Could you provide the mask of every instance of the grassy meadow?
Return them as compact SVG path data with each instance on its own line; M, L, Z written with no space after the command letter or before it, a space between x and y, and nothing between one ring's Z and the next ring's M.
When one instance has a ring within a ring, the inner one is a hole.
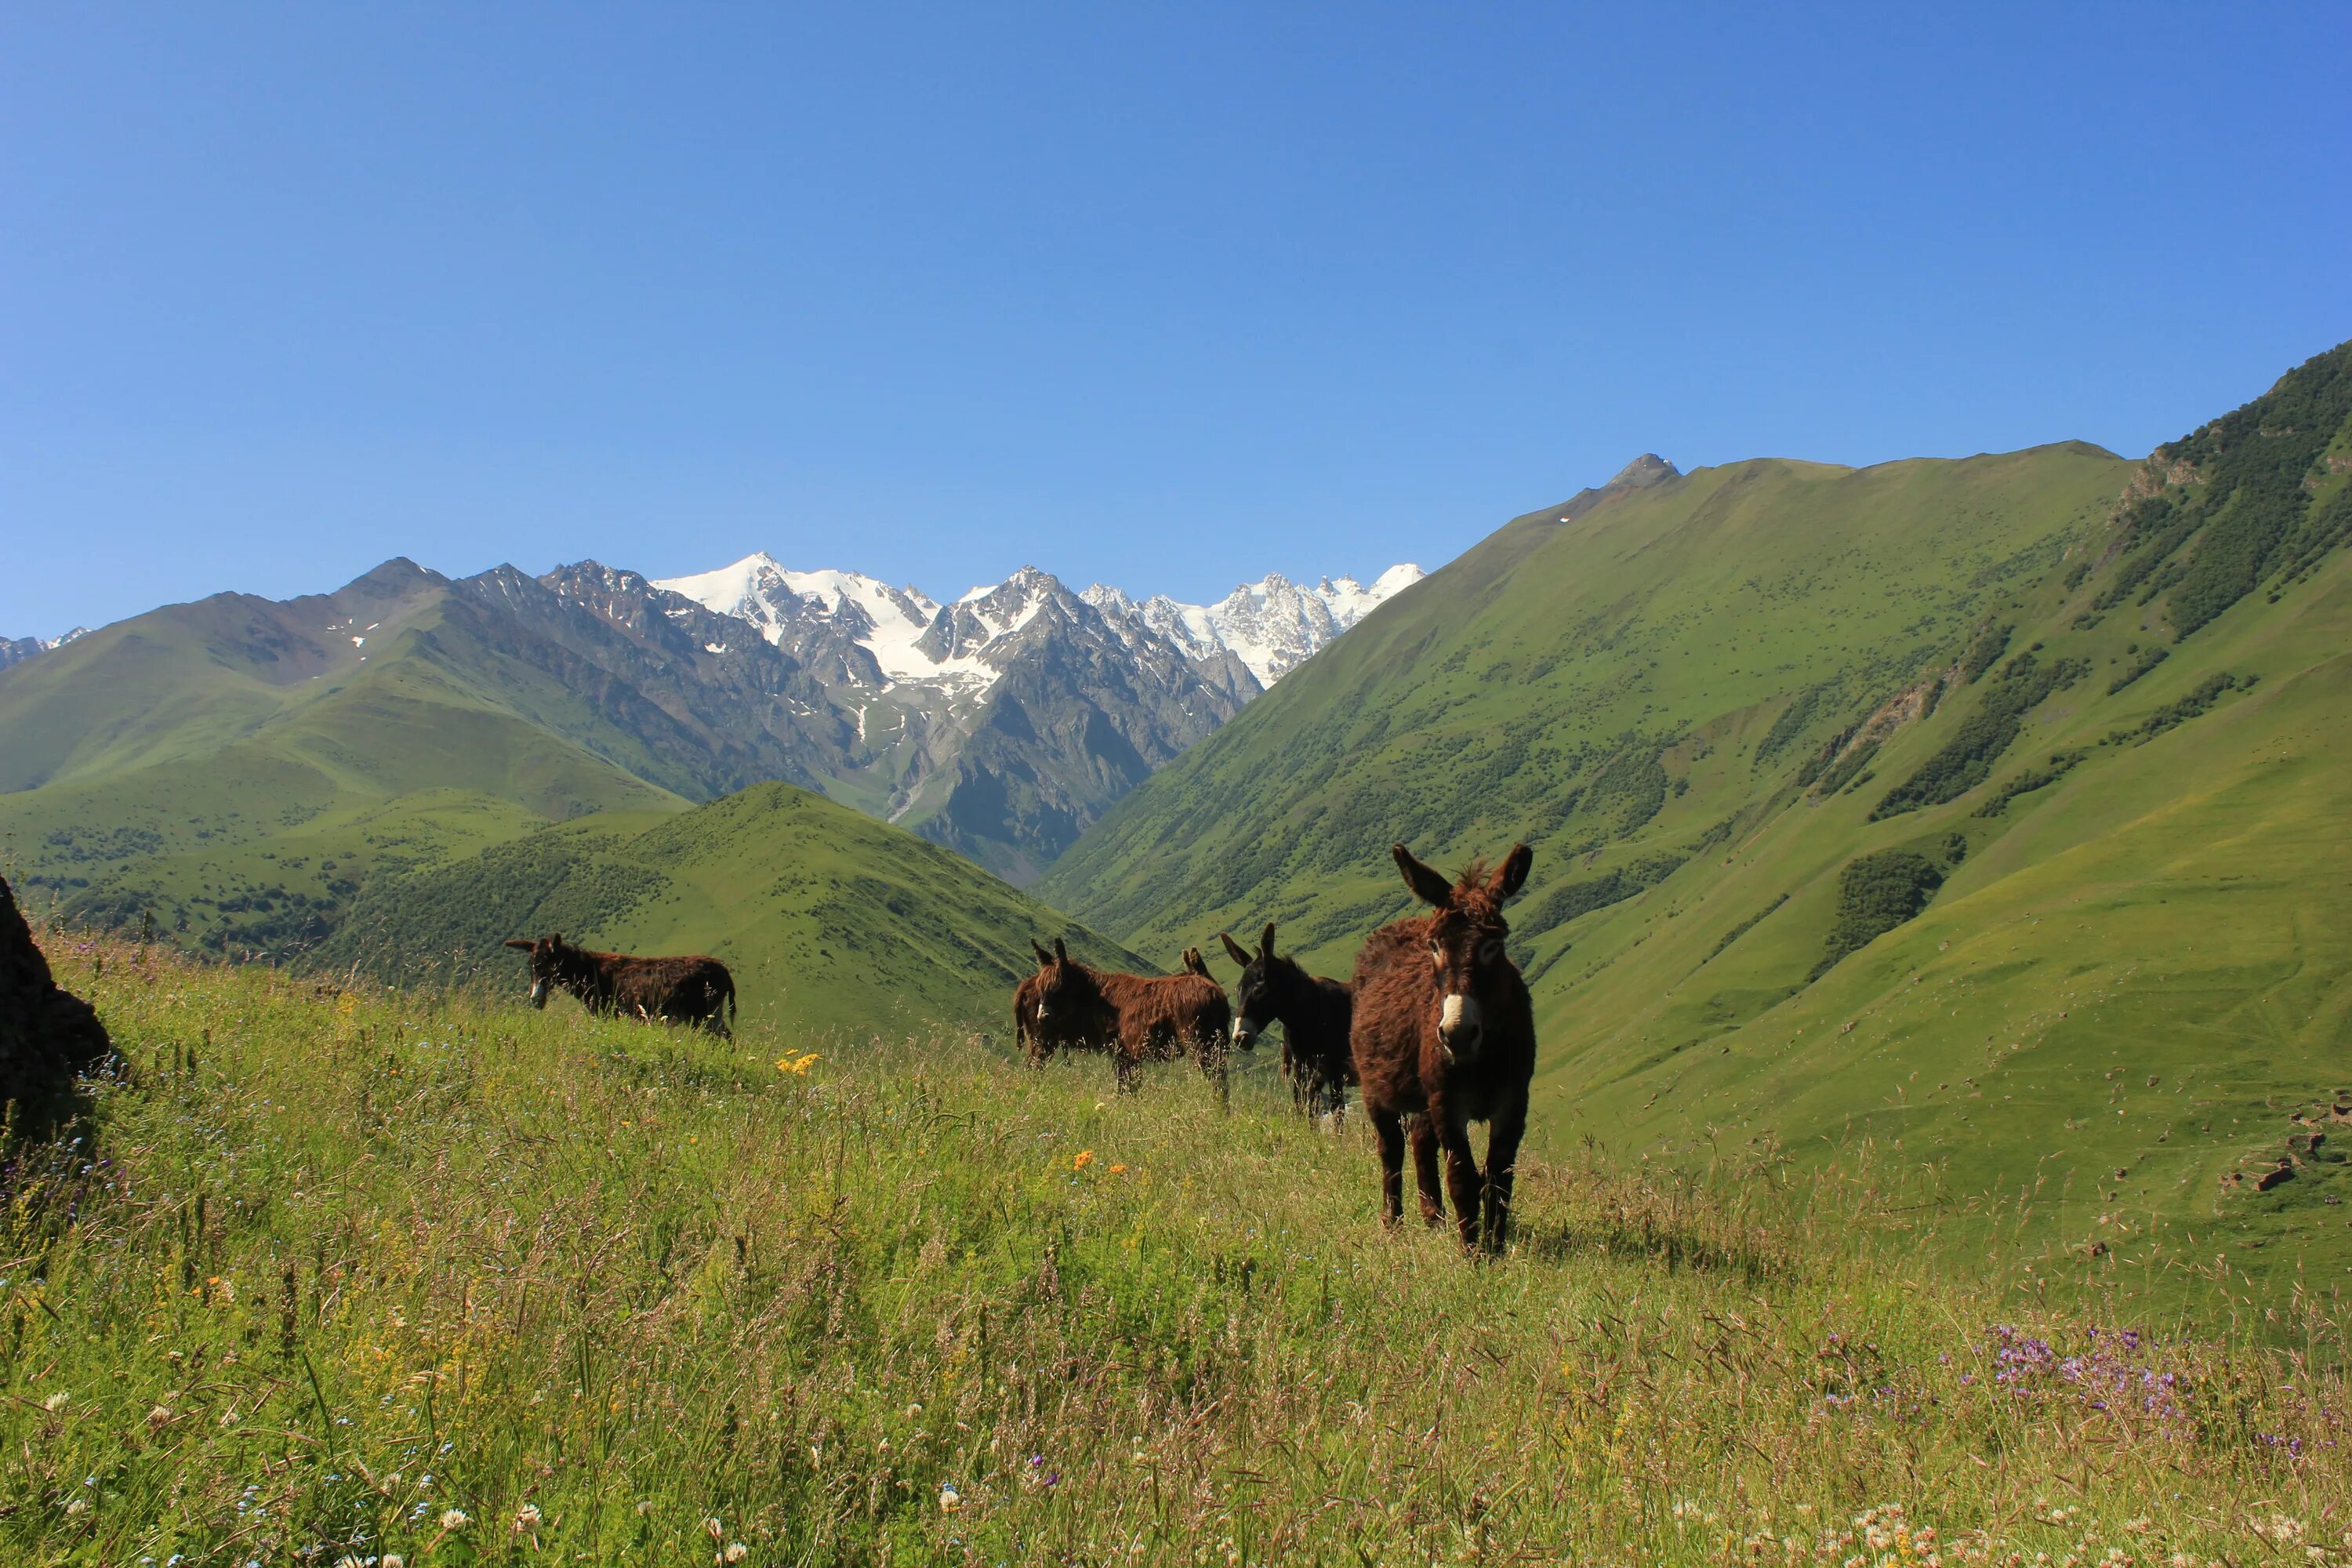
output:
M1473 1265L1439 1234L1381 1232L1369 1140L1297 1121L1256 1060L1222 1117L1197 1074L1171 1066L1122 1100L1099 1059L1021 1068L1000 1039L799 1034L756 1023L731 1045L484 994L407 994L52 938L60 982L94 998L133 1067L131 1085L101 1088L89 1142L19 1155L0 1266L0 1561L23 1564L1323 1563L2221 1563L2352 1562L2341 1337L2312 1301L2292 1323L2186 1326L2089 1271L2018 1291L1924 1242L1937 1210L1853 1159L1802 1176L1769 1159L1700 1181L1601 1167L1584 1149L1531 1139L1515 1251Z

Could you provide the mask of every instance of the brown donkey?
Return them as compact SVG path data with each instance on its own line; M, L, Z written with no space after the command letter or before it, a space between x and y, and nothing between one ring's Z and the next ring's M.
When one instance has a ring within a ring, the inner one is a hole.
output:
M1066 1007L1051 1020L1040 1019L1041 997L1048 974L1056 961L1032 939L1031 945L1038 967L1016 987L1013 1005L1016 1042L1022 1047L1025 1059L1033 1066L1041 1066L1057 1051L1109 1050L1108 1039L1088 1039L1078 1010Z
M1246 1048L1271 1025L1279 1021L1285 1029L1281 1068L1291 1082L1295 1103L1310 1117L1343 1110L1348 1087L1357 1080L1350 1046L1352 992L1347 983L1310 974L1293 960L1276 952L1276 925L1270 921L1264 929L1258 952L1253 955L1226 932L1219 935L1229 955L1244 970L1235 993L1234 1044Z
M1500 906L1523 886L1533 857L1524 844L1515 846L1491 876L1476 861L1452 884L1398 844L1391 851L1409 887L1433 908L1430 914L1392 923L1374 932L1360 953L1355 969L1351 1046L1365 1111L1375 1130L1383 1175L1383 1220L1391 1226L1401 1218L1404 1119L1413 1117L1411 1136L1423 1215L1433 1226L1442 1223L1436 1153L1443 1144L1449 1193L1463 1246L1499 1253L1507 1237L1517 1151L1524 1132L1536 1047L1529 993L1504 948L1507 930ZM1490 1123L1486 1174L1479 1171L1467 1129L1478 1120Z
M1151 977L1097 970L1067 955L1064 940L1055 941L1053 960L1039 972L1035 1026L1042 1036L1074 1037L1088 1047L1110 1050L1121 1091L1131 1089L1139 1065L1190 1054L1216 1086L1222 1100L1226 1092L1231 1008L1221 985L1192 970L1171 976Z
M719 961L704 955L649 958L579 949L556 933L536 940L509 940L503 945L529 953L531 980L530 1005L543 1009L552 987L571 991L592 1013L635 1017L643 1020L693 1023L723 1038L730 1037L736 1000L731 974Z

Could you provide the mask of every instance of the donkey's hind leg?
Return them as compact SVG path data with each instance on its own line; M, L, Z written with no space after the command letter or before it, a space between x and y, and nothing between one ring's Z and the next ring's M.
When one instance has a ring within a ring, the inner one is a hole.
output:
M1398 1224L1402 1212L1402 1167L1406 1137L1398 1112L1385 1109L1366 1109L1374 1131L1382 1173L1382 1224L1391 1229Z
M1438 1136L1430 1116L1424 1113L1412 1117L1409 1129L1423 1218L1428 1226L1436 1226L1444 1223L1444 1208L1440 1195L1438 1161Z

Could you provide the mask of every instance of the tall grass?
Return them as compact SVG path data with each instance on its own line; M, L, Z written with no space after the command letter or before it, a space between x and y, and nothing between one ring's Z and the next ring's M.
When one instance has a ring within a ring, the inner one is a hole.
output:
M0 1562L33 1563L2213 1563L2352 1561L2342 1373L2287 1349L2140 1336L2054 1309L2018 1321L2000 1297L1885 1240L1881 1201L1859 1182L1788 1205L1765 1184L1654 1182L1539 1149L1523 1168L1520 1242L1507 1259L1473 1265L1442 1234L1380 1231L1367 1142L1301 1123L1264 1078L1245 1079L1228 1116L1181 1068L1120 1100L1098 1059L1027 1071L980 1039L715 1041L482 997L412 997L57 942L62 980L94 996L135 1068L131 1086L102 1089L91 1142L19 1153L0 1270Z

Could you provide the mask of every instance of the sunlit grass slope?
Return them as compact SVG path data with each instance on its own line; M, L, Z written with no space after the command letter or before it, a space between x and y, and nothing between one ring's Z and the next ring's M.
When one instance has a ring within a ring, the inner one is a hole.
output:
M1764 462L1708 470L1605 503L1567 525L1527 518L1386 606L1111 813L1039 889L1124 940L1151 944L1279 919L1312 963L1344 975L1362 934L1407 906L1383 851L1396 838L1447 864L1527 838L1537 870L1511 917L1544 1034L1538 1116L1630 1153L1696 1163L1726 1148L1822 1162L1864 1137L1939 1176L1945 1201L2013 1239L2020 1267L2136 1269L2211 1300L2213 1278L2335 1294L2352 1282L2341 1126L2352 1116L2352 344L2300 366L2267 395L2137 466L2079 447L1854 471Z
M1370 1148L1294 1119L1260 1068L1221 1117L1198 1078L1172 1067L1122 1100L1099 1059L1033 1072L954 1035L818 1053L799 1032L759 1030L737 1043L456 997L324 990L257 967L201 969L56 944L61 979L93 995L135 1068L135 1087L102 1090L95 1143L27 1161L0 1254L6 1355L0 1408L0 1558L14 1563L318 1562L684 1563L2193 1563L2352 1560L2340 1372L2294 1352L2176 1336L2127 1300L2084 1317L2042 1309L1923 1257L1919 1212L1855 1176L1823 1181L1808 1225L1788 1222L1768 1171L1738 1199L1596 1171L1539 1132L1522 1176L1522 1245L1500 1262L1472 1265L1440 1234L1379 1230Z
M388 881L367 892L313 959L313 967L360 971L407 984L488 978L520 985L525 963L501 942L558 931L583 945L644 953L709 952L731 966L744 1016L800 1028L868 1032L940 1019L1006 1021L1012 987L1034 967L1029 942L1066 936L1074 952L1096 963L1150 972L1177 963L1173 950L1156 965L1109 942L948 850L803 789L771 783L680 814L622 813L582 818Z

